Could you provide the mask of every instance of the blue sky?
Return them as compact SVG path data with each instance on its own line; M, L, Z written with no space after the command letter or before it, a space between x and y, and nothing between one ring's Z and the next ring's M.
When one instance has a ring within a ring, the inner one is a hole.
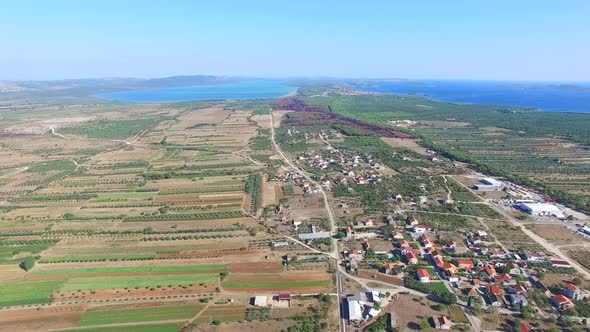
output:
M77 1L20 1L0 0L0 79L54 79L92 77L154 77L195 74L274 76L392 77L419 78L590 81L590 0L569 0L419 1L302 1L258 0L173 1L93 0Z

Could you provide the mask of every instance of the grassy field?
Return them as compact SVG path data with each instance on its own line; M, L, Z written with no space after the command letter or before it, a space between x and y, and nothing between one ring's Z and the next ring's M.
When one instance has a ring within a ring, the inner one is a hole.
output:
M76 165L72 161L68 160L55 160L57 161L52 161L41 163L36 164L32 166L27 170L30 172L38 172L61 171L74 171Z
M48 243L44 244L40 243L41 244L20 245L0 246L0 265L5 264L12 264L22 261L22 258L11 258L15 255L23 253L37 254L45 250L53 245L53 243Z
M160 119L146 118L144 119L118 120L102 120L78 126L62 128L60 131L65 135L79 135L86 136L90 138L101 139L124 139L140 132L156 124Z
M91 201L100 202L120 201L131 200L146 200L155 196L157 194L153 192L133 192L129 193L118 193L98 194L98 196Z
M9 306L20 305L37 304L48 303L52 301L51 295L55 291L62 285L62 281L58 282L49 282L27 283L0 285L0 306Z
M85 313L80 323L81 326L101 325L110 324L150 321L175 320L188 319L192 317L203 308L203 306L193 305L188 306L177 306L163 307L147 308L124 310L94 311L89 311Z
M72 278L67 280L60 289L63 291L87 290L110 289L144 287L153 287L173 285L186 285L203 283L206 284L212 284L216 282L219 274L183 274L181 275L164 275L142 276L124 276L77 278Z
M205 265L201 266L165 266L133 267L124 267L102 268L87 268L83 269L61 270L35 271L31 274L38 275L82 274L109 273L122 273L155 272L164 272L187 271L221 271L225 269L226 265Z
M179 328L179 324L155 324L151 325L144 325L122 326L90 328L84 328L68 330L63 330L66 332L177 332Z

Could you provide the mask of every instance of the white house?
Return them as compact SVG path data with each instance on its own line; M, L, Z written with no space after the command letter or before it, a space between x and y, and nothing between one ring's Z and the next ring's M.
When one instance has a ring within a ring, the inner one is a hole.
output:
M267 306L267 296L256 296L254 299L254 306L259 307L263 307Z

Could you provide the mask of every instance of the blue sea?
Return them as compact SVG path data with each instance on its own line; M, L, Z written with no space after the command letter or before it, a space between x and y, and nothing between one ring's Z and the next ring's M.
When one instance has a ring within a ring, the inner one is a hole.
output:
M183 87L139 90L133 90L99 94L95 97L125 102L148 103L173 102L213 100L235 100L258 99L277 98L295 92L297 88L285 85L279 81L273 80L246 80L233 83L210 85L202 85Z
M529 107L548 112L563 112L590 113L590 84L544 83L479 82L475 81L436 81L432 80L418 81L401 81L378 81L359 84L354 88L361 91L370 92L404 94L418 94L436 100L450 102L474 104L489 104L515 106Z

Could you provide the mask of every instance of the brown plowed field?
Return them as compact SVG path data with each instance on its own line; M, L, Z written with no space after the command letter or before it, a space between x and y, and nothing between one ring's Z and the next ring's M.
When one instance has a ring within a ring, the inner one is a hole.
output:
M85 309L81 306L66 306L58 308L45 308L40 310L32 309L0 312L0 331L44 331L64 328L77 327L79 322L83 315Z
M228 270L233 273L278 273L282 272L282 267L281 263L277 262L251 262L246 263L233 263L228 265Z

